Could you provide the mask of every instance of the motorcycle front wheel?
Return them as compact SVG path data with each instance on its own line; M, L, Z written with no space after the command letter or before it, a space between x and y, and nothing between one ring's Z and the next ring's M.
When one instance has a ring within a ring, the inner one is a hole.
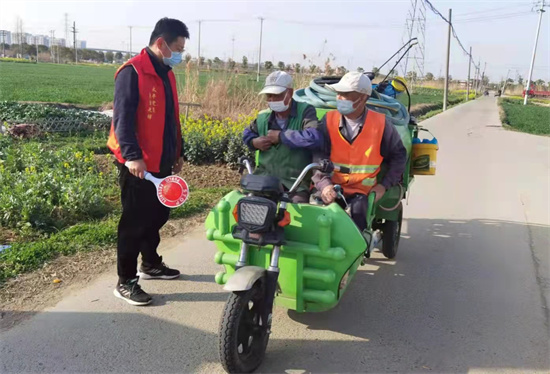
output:
M250 373L257 369L263 361L265 354L269 338L267 330L267 321L262 321L260 307L265 293L261 282L257 282L249 291L233 292L226 303L223 313L219 333L219 350L221 363L226 372L231 373Z

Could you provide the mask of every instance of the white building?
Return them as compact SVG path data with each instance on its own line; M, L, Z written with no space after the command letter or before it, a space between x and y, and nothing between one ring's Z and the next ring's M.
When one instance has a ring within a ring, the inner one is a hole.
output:
M63 38L56 38L55 40L55 44L62 47L66 47L66 40Z
M12 44L11 38L12 40L12 34L10 31L4 30L0 30L0 43L4 43L10 45Z
M28 33L20 33L14 32L16 33L12 33L12 43L10 44L34 44L34 38L32 34Z
M50 42L50 38L46 35L34 35L34 42L39 45L44 45L42 46L50 47L51 43Z

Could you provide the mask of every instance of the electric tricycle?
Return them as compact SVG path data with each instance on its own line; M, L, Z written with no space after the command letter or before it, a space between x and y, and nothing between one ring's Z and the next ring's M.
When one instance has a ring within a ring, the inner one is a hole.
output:
M368 197L367 228L361 233L348 214L347 204L339 186L334 186L340 200L327 206L320 204L293 204L289 198L308 174L316 169L328 173L335 170L345 173L351 172L326 160L308 165L301 173L290 190L285 192L279 180L275 176L254 175L253 161L241 158L241 172L248 171L240 180L240 188L228 194L212 209L206 220L207 238L215 243L218 249L214 261L225 269L215 275L215 281L230 293L223 312L219 332L219 347L221 363L228 373L242 373L251 372L258 368L264 358L273 323L272 318L274 305L300 312L317 312L330 310L338 304L361 264L365 263L375 248L379 247L386 258L395 258L398 249L403 213L402 200L406 198L410 186L414 179L411 158L412 139L417 137L419 128L407 109L395 99L374 91L367 104L369 109L383 112L396 117L394 123L400 134L408 153L407 165L400 184L389 189L377 203L372 192ZM317 108L320 118L328 109ZM383 178L384 168L383 163L378 179Z

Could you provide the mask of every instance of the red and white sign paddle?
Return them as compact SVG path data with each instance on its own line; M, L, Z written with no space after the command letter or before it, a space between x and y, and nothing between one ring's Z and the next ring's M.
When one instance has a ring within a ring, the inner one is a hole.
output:
M145 171L143 178L151 182L155 185L158 199L165 207L174 208L181 206L187 201L189 194L189 189L188 185L183 178L173 175L160 179L155 177L149 172Z
M167 207L174 208L181 206L187 201L189 194L189 188L184 179L178 176L174 175L159 179L152 176L149 172L145 172L145 177L143 178L152 182L155 186L157 190L157 196L160 202Z

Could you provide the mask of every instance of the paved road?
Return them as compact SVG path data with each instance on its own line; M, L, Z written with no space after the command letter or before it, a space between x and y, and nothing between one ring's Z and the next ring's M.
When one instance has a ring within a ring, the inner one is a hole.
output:
M508 371L513 372L545 372L549 370L548 294L550 282L548 275L549 199L549 139L506 131L501 128L494 98L482 99L454 108L423 123L438 136L441 145L437 176L418 178L405 213L406 221L397 262L385 260L378 254L358 274L338 308L326 313L301 315L278 308L274 320L275 327L262 372L445 372L462 373ZM212 261L214 249L199 230L186 237L167 240L162 251L169 264L181 268L187 275L180 281L143 281L144 288L156 296L157 304L144 308L135 308L113 297L114 270L59 303L0 336L0 371L5 372L192 372L221 373L217 355L217 329L226 294L212 280L218 268Z

